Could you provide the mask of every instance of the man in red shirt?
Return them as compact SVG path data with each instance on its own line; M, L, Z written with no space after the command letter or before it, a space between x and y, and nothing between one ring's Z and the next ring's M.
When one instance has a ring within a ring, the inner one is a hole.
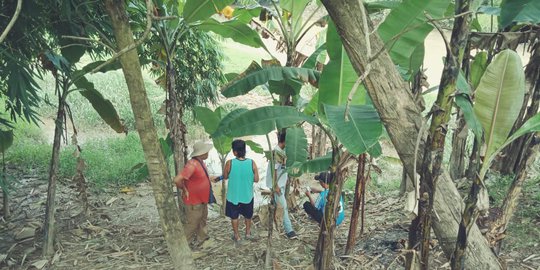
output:
M208 175L206 166L203 161L208 158L208 152L213 148L212 144L201 142L197 142L193 147L191 158L180 173L175 177L174 181L177 187L183 191L183 201L185 205L186 224L184 226L185 235L189 243L195 235L200 244L209 239L206 229L208 210L208 204L210 201L210 192L211 188L210 179Z

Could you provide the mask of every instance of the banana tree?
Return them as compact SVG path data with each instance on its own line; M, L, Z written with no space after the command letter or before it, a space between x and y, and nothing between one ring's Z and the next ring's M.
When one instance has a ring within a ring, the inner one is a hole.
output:
M194 108L194 116L202 125L206 133L210 135L216 131L220 122L227 116L228 112L222 107L217 107L214 112L208 108L198 106ZM233 137L224 135L222 136L212 138L214 147L217 151L219 155L220 163L222 169L224 168L227 157L231 149L231 144L233 140ZM226 195L226 188L225 181L222 181L221 194L222 201L221 210L221 215L225 215ZM247 143L255 153L262 153L262 148L258 144L248 140Z
M486 188L483 183L485 177L495 156L506 146L519 137L529 132L538 131L540 127L539 117L533 117L513 134L509 136L513 125L519 114L520 107L523 102L525 81L520 56L512 50L505 50L497 54L484 73L476 90L474 108L474 114L480 123L484 131L485 150L482 154L483 160L480 172L474 179L468 196L466 200L462 216L454 254L451 261L453 269L461 269L463 266L465 250L467 246L468 231L475 222L479 210L487 211L488 205L487 196L484 195L484 202L479 202L479 194L486 194Z
M64 56L56 54L52 52L46 52L42 58L42 68L47 71L51 72L55 79L55 93L58 99L58 104L55 122L55 128L52 153L49 170L49 177L44 232L43 256L51 256L54 252L55 224L55 203L56 181L58 172L61 138L68 118L71 120L74 134L77 134L67 99L71 93L78 92L90 102L92 106L98 113L102 119L118 133L124 133L128 131L120 119L114 107L110 101L104 98L84 76L86 72L84 70L75 70L74 64L69 62Z

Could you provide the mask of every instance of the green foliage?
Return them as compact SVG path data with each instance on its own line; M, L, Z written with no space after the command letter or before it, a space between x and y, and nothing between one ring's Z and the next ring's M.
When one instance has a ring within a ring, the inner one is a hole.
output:
M445 0L404 0L400 5L392 10L378 28L378 32L385 44L389 47L390 55L394 63L410 71L414 71L418 70L420 61L415 61L418 59L411 57L419 45L423 46L425 38L432 30L433 26L427 22L427 19L424 13L428 14L434 18L439 18L443 16L450 2Z
M326 42L328 54L330 58L330 62L325 67L321 75L321 79L319 85L319 113L323 112L323 104L338 105L342 105L346 104L349 95L358 77L353 67L341 42L341 40L333 23L329 23L329 27L327 33L327 40ZM367 99L366 89L361 85L357 90L350 104L365 104Z
M505 142L516 120L523 102L525 87L525 79L520 57L516 52L509 50L505 50L496 55L494 59L487 68L475 93L475 100L474 111L484 129L486 148L485 156L489 157Z
M205 132L209 134L213 134L217 130L219 123L226 115L220 112L224 110L220 107L213 111L205 107L196 106L194 109L195 118L203 125ZM214 146L218 152L222 155L226 155L230 151L233 138L229 136L224 135L222 136L212 138Z
M305 115L299 112L295 108L288 106L267 106L249 110L235 110L222 120L217 130L211 137L216 137L225 135L237 137L251 135L264 135L274 130L292 126L304 121L312 123L316 123L316 119Z
M267 50L265 45L262 41L258 33L249 27L246 23L241 21L235 20L220 22L214 19L209 19L196 26L196 28L202 31L210 31L215 33L225 38L230 38L236 42L249 46L256 48L263 48Z
M1 153L5 153L8 148L13 144L13 130L1 130L0 128L0 151Z
M482 125L479 121L475 114L473 109L472 98L472 92L469 85L462 72L460 70L457 80L456 86L458 90L455 97L455 102L458 107L462 110L464 117L468 126L472 131L475 135L476 141L481 142L483 132Z
M76 78L75 84L79 89L82 96L85 97L100 116L110 127L118 133L127 133L127 130L119 116L113 104L108 100L103 97L103 95L94 88L94 84L89 81L83 76Z
M346 110L344 106L339 106L325 105L325 109L329 124L339 140L347 149L350 152L357 155L365 152L377 143L382 132L382 124L376 110L371 105L358 105L350 106L348 113L346 114Z
M232 4L235 0L187 0L183 7L182 14L185 22L189 23L193 23L197 21L202 21L219 12L225 7Z
M104 187L108 185L129 185L138 182L137 172L132 170L133 164L144 162L144 157L139 139L136 134L130 134L125 137L101 139L93 139L86 141L82 144L82 149L81 156L85 161L87 165L85 175L90 184L96 187ZM16 164L20 168L27 171L35 170L43 174L47 171L49 166L52 148L48 142L39 141L29 138L24 138L22 135L29 132L22 129L16 133L20 134L14 143L13 147L6 155L6 162ZM74 146L70 145L61 147L59 170L59 176L65 178L71 178L76 172L76 159L72 155L75 150Z
M246 94L257 86L262 85L271 81L285 81L288 85L293 84L298 84L298 82L308 82L312 84L317 84L319 79L320 73L312 69L275 66L262 67L254 61L245 71L222 88L222 94L226 97L232 97ZM286 93L289 94L295 95L299 93ZM270 88L271 90L276 88Z
M471 64L470 71L470 78L473 89L477 88L484 73L487 67L487 52L478 52L475 56Z
M286 139L287 144L285 149L287 158L286 163L288 170L298 165L300 165L307 160L308 155L307 148L307 138L305 134L304 129L300 127L295 127L291 128L287 128Z
M540 1L534 0L504 0L501 5L500 26L501 29L505 28L515 22L518 23L524 23L535 24L540 23Z
M332 162L332 155L331 153L327 154L327 155L313 159L305 161L299 166L298 166L294 169L289 171L289 175L296 177L298 177L305 173L316 173L324 171L326 171L329 169Z

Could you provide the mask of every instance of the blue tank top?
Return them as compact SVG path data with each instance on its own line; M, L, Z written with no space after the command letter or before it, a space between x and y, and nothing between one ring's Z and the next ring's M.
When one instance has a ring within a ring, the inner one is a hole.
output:
M246 204L250 203L253 198L253 186L254 178L253 165L253 161L250 159L241 160L237 159L231 159L231 169L229 175L228 185L227 192L227 200L234 204L242 203Z

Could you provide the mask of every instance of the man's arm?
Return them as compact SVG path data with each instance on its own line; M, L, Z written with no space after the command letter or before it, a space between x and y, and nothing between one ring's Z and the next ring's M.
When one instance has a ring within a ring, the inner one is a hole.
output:
M174 182L177 187L181 190L182 190L182 196L186 198L187 200L189 197L189 193L185 185L184 181L188 180L186 179L181 175L183 174L179 174L174 178Z
M315 206L315 202L311 195L311 189L312 188L308 187L305 192L305 193L309 200L311 204L311 205Z
M252 159L252 167L254 174L254 181L255 183L259 182L259 178L258 169L256 164Z

